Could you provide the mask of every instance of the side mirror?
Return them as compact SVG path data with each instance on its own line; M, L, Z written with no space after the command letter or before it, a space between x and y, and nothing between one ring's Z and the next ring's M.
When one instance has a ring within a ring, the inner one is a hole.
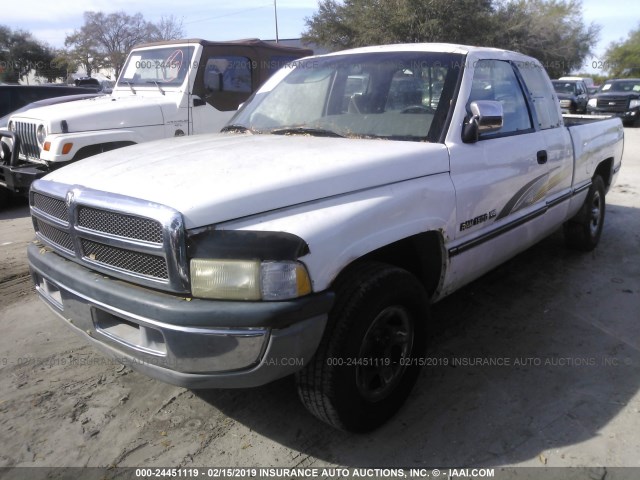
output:
M504 117L502 105L499 101L478 100L470 103L469 108L471 112L463 126L462 139L464 143L473 143L477 142L480 135L495 132L502 129Z

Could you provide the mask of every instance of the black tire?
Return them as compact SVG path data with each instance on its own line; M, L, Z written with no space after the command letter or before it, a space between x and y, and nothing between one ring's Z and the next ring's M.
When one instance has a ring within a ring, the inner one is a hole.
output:
M330 314L328 324L319 348L311 362L296 375L299 396L306 408L319 419L339 429L355 432L366 432L379 427L398 411L408 396L418 376L419 371L418 362L426 347L429 304L425 290L415 277L405 270L377 262L367 262L351 268L335 282L336 302Z
M0 186L0 210L1 210L8 206L10 202L11 197L11 193L9 190L2 186Z
M598 245L601 235L605 218L606 205L605 200L605 185L601 176L596 175L593 179L585 201L579 212L570 220L564 224L564 229L565 241L568 247L578 250L585 251L591 251Z

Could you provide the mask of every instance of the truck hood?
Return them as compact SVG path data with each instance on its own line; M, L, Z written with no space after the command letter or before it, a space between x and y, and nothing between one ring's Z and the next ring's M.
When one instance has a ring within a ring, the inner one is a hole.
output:
M296 136L233 134L213 134L160 140L118 149L77 162L48 174L44 179L137 198L171 207L182 213L187 229L209 225L328 197L448 171L449 167L448 151L443 144L382 140L361 140Z
M640 93L636 92L626 92L613 91L609 92L602 92L595 95L591 98L595 98L603 100L610 99L636 99L640 98Z
M162 103L170 103L169 99L163 101L161 97L151 97L138 95L122 96L107 96L99 97L75 101L70 103L53 105L32 109L14 118L17 120L25 120L35 123L42 123L46 125L49 133L62 133L61 122L66 120L69 132L77 132L118 128L127 128L154 125L162 125L164 121L161 107Z

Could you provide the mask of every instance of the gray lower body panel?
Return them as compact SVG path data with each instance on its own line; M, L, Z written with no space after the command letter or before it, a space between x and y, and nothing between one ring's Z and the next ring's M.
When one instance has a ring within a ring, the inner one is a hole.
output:
M322 337L333 298L330 293L290 302L230 302L195 300L137 287L93 272L37 245L30 245L29 262L37 292L56 314L72 329L108 356L144 374L165 382L189 388L227 388L259 386L300 370L313 356ZM204 321L208 309L212 320L208 326Z

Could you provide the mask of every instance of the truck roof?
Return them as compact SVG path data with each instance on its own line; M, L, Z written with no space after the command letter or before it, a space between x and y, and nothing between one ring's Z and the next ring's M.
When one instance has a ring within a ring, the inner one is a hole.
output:
M182 39L165 41L153 42L136 45L134 48L141 48L145 47L158 46L182 44L199 44L203 46L213 46L238 45L277 50L284 53L289 52L300 54L302 53L306 56L313 55L313 50L301 48L286 46L271 42L266 42L256 38L234 40L230 41L211 41L198 38L191 38L189 39Z
M407 44L396 44L377 46L363 47L330 53L326 56L334 55L383 52L426 52L467 54L472 53L481 55L483 54L498 58L502 57L515 58L524 61L539 63L536 59L517 52L496 48L471 46L458 44L440 43L411 43Z

